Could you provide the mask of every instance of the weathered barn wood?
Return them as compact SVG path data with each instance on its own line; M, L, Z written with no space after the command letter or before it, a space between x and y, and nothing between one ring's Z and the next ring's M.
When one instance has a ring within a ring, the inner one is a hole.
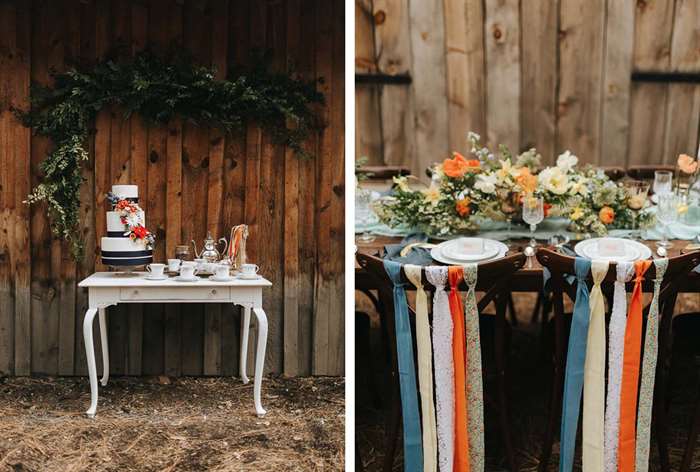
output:
M344 370L343 331L344 85L344 8L341 0L66 0L0 1L0 374L85 374L81 321L87 305L86 293L75 284L95 270L105 270L99 262L99 242L106 231L104 195L114 183L137 183L149 228L157 234L156 259L172 257L175 245L203 239L208 229L215 237L226 236L233 224L250 224L249 257L274 284L263 301L270 323L266 370L289 375L342 374ZM290 67L307 80L321 77L327 104L319 109L328 126L304 145L316 158L300 161L291 151L273 143L268 133L252 125L242 136L230 136L176 120L161 128L146 127L137 115L125 121L118 109L101 111L89 142L90 158L84 165L80 223L88 257L77 264L70 259L68 247L51 234L43 206L29 207L22 202L40 176L39 166L51 144L46 138L33 136L11 115L10 106L27 108L30 81L50 83L50 70L63 70L72 60L93 61L119 46L120 54L129 55L148 47L163 52L174 46L188 50L199 63L215 66L221 78L229 65L245 63L252 48L270 49L273 69L284 72ZM232 375L238 374L239 309L212 305L127 305L108 309L113 374ZM253 362L254 329L249 359Z
M467 152L466 132L475 130L489 146L504 142L519 151L535 146L549 164L565 149L572 149L583 162L623 166L642 163L672 163L680 152L696 155L700 112L700 86L693 84L632 82L631 75L637 71L674 72L700 72L700 16L697 2L685 0L549 0L515 1L448 0L420 2L376 0L357 0L356 72L409 75L414 80L408 85L359 84L357 88L356 113L356 156L368 156L370 164L405 165L422 178L425 165L446 158L449 151ZM445 95L448 103L447 124L442 120ZM413 100L387 99L408 94ZM413 120L409 125L398 126L406 119ZM410 152L396 144L403 142Z

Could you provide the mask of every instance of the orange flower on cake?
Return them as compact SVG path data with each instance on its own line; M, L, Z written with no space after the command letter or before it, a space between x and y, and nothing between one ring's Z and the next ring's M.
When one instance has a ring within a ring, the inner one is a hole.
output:
M134 235L139 239L144 239L148 234L148 232L146 228L142 226L137 226L132 229Z
M467 197L466 197L456 201L456 210L459 215L463 217L469 215L471 210L470 207L471 200Z
M457 178L461 177L468 172L476 172L480 169L480 164L478 160L468 160L463 156L460 153L454 152L452 158L445 159L443 163L443 171L446 176L453 178Z
M602 223L608 225L612 223L615 218L615 214L614 209L608 206L604 206L599 212L599 218Z

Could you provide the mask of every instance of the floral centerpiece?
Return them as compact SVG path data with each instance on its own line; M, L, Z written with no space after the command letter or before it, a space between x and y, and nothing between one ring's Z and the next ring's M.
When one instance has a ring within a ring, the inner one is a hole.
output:
M144 240L146 244L147 249L152 250L155 240L155 235L148 230L143 224L143 211L137 203L122 198L109 191L106 197L115 211L119 214L121 222L124 226L124 236L128 237L132 240Z
M541 168L541 155L533 148L515 156L503 145L499 146L498 155L480 144L479 134L469 132L468 137L473 158L467 158L457 153L432 168L432 181L428 188L412 189L406 177L396 177L394 193L377 204L376 211L382 221L390 226L408 226L436 236L443 236L475 231L487 220L519 222L522 200L527 195L542 196L545 202L545 217L568 217L570 231L603 235L611 228L632 228L649 225L654 217L640 208L634 208L624 187L610 180L601 170L590 167L578 168L578 158L568 150L559 156L555 166Z

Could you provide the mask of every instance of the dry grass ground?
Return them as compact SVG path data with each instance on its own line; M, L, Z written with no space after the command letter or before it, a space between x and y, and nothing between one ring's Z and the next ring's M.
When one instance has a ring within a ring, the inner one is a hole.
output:
M114 378L101 391L97 417L93 421L82 414L89 404L89 388L86 378L0 378L0 471L235 471L244 470L267 471L319 471L342 470L344 459L344 380L337 378L267 379L263 382L263 404L269 412L262 420L254 415L251 384L243 386L237 378L186 378L182 379Z

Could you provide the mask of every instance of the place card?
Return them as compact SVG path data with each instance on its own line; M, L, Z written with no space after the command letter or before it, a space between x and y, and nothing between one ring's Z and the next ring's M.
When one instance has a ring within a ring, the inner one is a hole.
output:
M457 246L459 253L467 255L478 255L484 253L484 239L480 238L463 238Z
M626 252L625 249L624 241L615 239L610 239L604 238L598 241L598 255L602 257L611 257L624 256Z

